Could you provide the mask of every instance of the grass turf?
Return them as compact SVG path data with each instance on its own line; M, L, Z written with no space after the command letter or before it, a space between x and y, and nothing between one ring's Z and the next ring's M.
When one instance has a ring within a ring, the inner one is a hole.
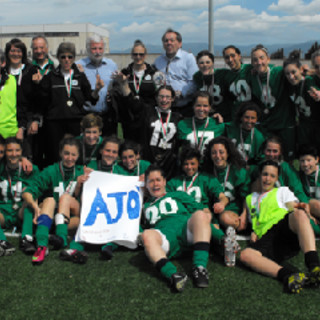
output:
M142 250L132 252L124 250L117 251L112 261L108 262L100 260L98 251L90 251L88 261L84 266L58 260L58 252L52 251L41 266L32 266L30 257L17 250L14 255L0 258L0 315L3 320L32 319L133 319L190 319L194 320L217 319L319 319L318 305L320 297L320 289L304 289L299 295L290 295L282 292L282 285L277 281L252 272L243 267L227 268L220 257L211 257L208 266L210 277L210 284L208 289L194 289L190 280L182 294L173 294L153 266L149 263ZM184 270L189 273L191 269L191 257L185 257L174 261L179 270ZM290 263L305 271L303 253L290 260ZM11 242L18 248L18 240L10 238Z

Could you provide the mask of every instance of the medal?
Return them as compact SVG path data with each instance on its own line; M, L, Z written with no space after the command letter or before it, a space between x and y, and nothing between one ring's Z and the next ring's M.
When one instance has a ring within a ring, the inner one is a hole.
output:
M73 101L71 100L67 100L67 106L71 107L73 105Z
M73 105L73 101L71 99L72 86L73 76L73 70L71 69L69 74L69 78L65 77L64 80L67 93L68 99L66 103L67 103L67 106L71 107Z
M139 95L138 95L134 96L135 101L136 100L139 100L140 99Z
M264 114L268 115L270 111L270 110L266 108L267 109L264 109L263 113L264 111Z
M19 209L19 205L16 203L15 202L12 206L13 211L14 210L18 210Z

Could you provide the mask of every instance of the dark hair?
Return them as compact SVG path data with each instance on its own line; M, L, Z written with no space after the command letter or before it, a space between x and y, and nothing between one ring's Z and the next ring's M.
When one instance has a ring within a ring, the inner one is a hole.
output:
M316 51L312 53L311 58L312 63L314 66L315 62L315 58L319 56L320 56L320 49L316 50Z
M235 121L236 123L240 123L243 116L248 110L253 111L255 111L257 114L257 118L259 119L261 112L260 108L255 102L251 101L246 101L241 103L237 112L235 116Z
M259 170L260 174L261 174L264 167L267 166L272 166L276 167L278 171L278 176L280 171L280 166L276 161L272 160L266 160L261 163L260 162L258 169L259 167Z
M0 145L5 145L6 144L6 140L4 139L2 135L0 135Z
M21 40L17 38L12 38L7 44L6 42L5 52L6 64L6 68L8 71L9 72L11 62L9 56L9 52L13 46L21 50L22 54L22 63L25 64L29 64L27 57L27 50L26 46Z
M223 56L225 55L225 51L229 49L234 49L237 54L240 55L241 55L241 52L239 48L234 46L235 45L230 45L224 48L222 54L223 52Z
M69 136L67 136L62 139L59 144L59 151L60 153L63 149L65 145L75 146L78 150L79 155L80 153L80 145L78 140L73 137Z
M295 50L290 53L288 58L283 62L283 68L284 68L289 65L292 64L296 65L299 69L302 65L299 59L300 59L300 52L299 50Z
M194 106L196 102L199 97L207 98L210 106L211 108L213 103L213 98L209 93L208 91L198 91L194 94L193 99L192 105Z
M120 147L121 142L119 138L113 135L105 137L104 138L101 144L100 150L102 150L105 146L106 144L110 142L116 144Z
M314 157L315 158L319 157L318 156L318 152L317 148L313 145L309 144L303 144L305 145L301 145L298 150L298 158L303 157L301 156L309 155Z
M162 37L162 42L164 42L166 34L169 33L175 33L176 35L177 40L180 44L182 41L182 37L180 33L176 31L171 28L168 28L165 32Z
M207 144L204 155L204 170L209 173L212 173L214 168L214 164L211 157L211 151L213 146L217 144L223 144L226 149L228 154L228 158L227 160L229 164L235 165L238 169L243 168L244 168L246 164L242 156L238 150L237 150L235 145L232 141L232 140L228 138L223 136L219 136L219 137L213 139Z
M75 59L76 55L76 51L75 44L70 42L63 42L61 43L60 43L58 48L57 49L57 53L56 55L58 59L60 55L64 53L71 53Z
M200 151L190 146L186 146L182 147L179 158L180 158L180 162L182 166L183 165L184 161L194 159L192 158L196 158L199 162L201 158L201 156Z
M262 50L267 56L268 57L269 57L269 53L267 49L268 48L263 47L265 46L261 44L256 45L253 49L252 47L251 53L251 56L252 58L252 54L257 51L260 50Z
M131 54L133 54L134 47L135 48L139 46L143 47L144 49L144 53L147 54L147 49L143 42L141 40L137 39L136 41L135 39L133 46L131 50Z
M103 127L103 122L102 118L99 115L92 113L85 115L82 119L80 123L81 129L83 130L87 128L99 127L100 132Z
M203 50L199 52L196 57L196 61L198 62L198 60L204 56L208 56L213 63L214 63L214 59L215 59L213 54L209 51L207 50Z
M133 151L135 155L138 155L140 152L140 145L137 143L133 141L125 140L121 145L119 151L120 157L124 151L131 150Z
M6 145L11 144L11 143L20 145L21 148L23 148L23 144L22 140L15 137L7 137L9 138L5 139L5 143L4 144Z
M174 97L175 99L175 91L171 85L162 85L157 89L156 94L156 96L158 96L160 91L164 89L170 91L173 99Z
M147 169L145 172L145 183L147 183L147 180L149 176L151 173L156 171L160 172L161 176L166 179L164 172L164 170L157 165L153 164L151 164Z

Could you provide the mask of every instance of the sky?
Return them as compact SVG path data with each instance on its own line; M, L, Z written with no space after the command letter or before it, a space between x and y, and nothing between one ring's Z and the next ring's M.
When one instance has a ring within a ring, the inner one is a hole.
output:
M208 42L208 0L76 0L0 0L0 26L11 25L46 24L81 23L90 23L107 29L110 33L110 47L112 51L131 48L134 40L140 39L146 44L161 45L161 37L165 30L170 27L180 32L183 38L183 42ZM221 45L233 44L238 45L245 45L261 43L266 44L286 44L320 40L320 0L214 0L214 43Z

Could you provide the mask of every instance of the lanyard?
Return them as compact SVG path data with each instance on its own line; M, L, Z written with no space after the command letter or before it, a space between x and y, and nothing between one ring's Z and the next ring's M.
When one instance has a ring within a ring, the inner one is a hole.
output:
M253 142L254 134L254 128L250 130L251 132L251 136L249 148L248 153L247 153L245 149L243 136L242 132L242 128L240 126L240 140L241 150L244 156L246 162L247 160L248 162L249 155L251 151Z
M70 75L67 79L65 76L64 80L67 93L69 99L71 96L72 89L72 85L73 75L74 73L72 69L70 69Z
M98 147L98 143L96 144L90 154L90 156L89 156L87 161L86 162L87 157L86 159L85 148L85 144L83 140L82 145L83 160L83 164L86 165L91 161L93 155L97 149Z
M6 165L6 169L8 181L9 185L10 193L12 196L14 202L16 202L15 199L17 195L17 190L13 190L12 185L12 181L9 171L8 167ZM18 176L18 180L16 184L17 185L18 185L20 181L21 171L21 165L19 161Z
M207 117L205 126L204 127L204 131L203 129L202 135L199 143L198 138L197 130L195 122L195 117L192 118L193 127L194 139L195 143L195 147L201 152L203 151L204 143L203 138L204 140L204 136L205 130L208 126L209 122L209 117Z
M257 74L257 78L260 89L263 96L264 100L268 105L269 101L269 87L270 73L270 69L268 66L267 73L267 83L265 88L266 88L265 92L263 91L264 87L262 85L261 80L259 76L259 74Z
M136 75L134 71L133 72L133 81L134 89L137 95L139 95L139 93L141 85L143 78L143 76L139 77L141 78L137 77L136 76Z
M74 165L73 172L73 176L70 181L65 190L65 194L66 193L70 194L71 189L73 182L73 181L75 178L75 167ZM60 171L63 181L64 183L65 181L65 173L63 167L62 161L59 162L59 167Z
M256 202L254 206L256 210L255 215L256 213L257 218L259 219L261 207L261 203L264 198L266 197L269 192L273 190L273 189L270 190L265 192L259 195Z
M187 188L186 184L186 180L184 177L183 184L183 191L188 192L193 185L199 174L198 171L192 178L192 179L189 185L188 186Z
M157 108L157 111L158 117L161 123L161 132L163 136L164 141L166 142L167 140L167 135L168 123L170 122L171 116L171 110L169 110L165 123L164 125L161 115L161 114Z
M226 185L229 177L230 171L230 166L228 163L226 173L224 179L223 188L225 193L226 187ZM214 172L216 177L218 177L215 166L214 168Z

